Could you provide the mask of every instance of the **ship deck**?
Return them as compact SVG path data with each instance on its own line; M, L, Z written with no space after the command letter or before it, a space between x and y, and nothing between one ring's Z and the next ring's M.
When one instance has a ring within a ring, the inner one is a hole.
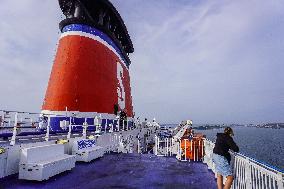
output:
M208 188L212 189L216 188L216 183L213 172L209 171L206 165L200 162L181 162L172 157L158 157L151 154L107 154L103 158L90 162L92 163L76 163L76 167L72 170L53 177L47 181L41 182L18 180L18 175L13 175L0 180L0 188L9 188L13 189L24 188L60 189L66 188L71 189L82 188L86 189L101 188L122 188L126 189L135 188L159 188L189 188L193 189L204 188Z

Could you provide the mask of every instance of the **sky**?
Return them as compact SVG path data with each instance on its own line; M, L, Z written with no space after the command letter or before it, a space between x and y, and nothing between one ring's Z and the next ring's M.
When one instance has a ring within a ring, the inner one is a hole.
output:
M133 42L135 51L130 57L132 61L130 70L134 112L141 117L155 118L162 123L177 123L183 120L192 119L194 123L253 123L284 122L284 4L282 0L241 0L235 1L223 0L111 0L123 18ZM57 24L64 18L56 0L0 0L0 109L39 112L43 101L60 34Z

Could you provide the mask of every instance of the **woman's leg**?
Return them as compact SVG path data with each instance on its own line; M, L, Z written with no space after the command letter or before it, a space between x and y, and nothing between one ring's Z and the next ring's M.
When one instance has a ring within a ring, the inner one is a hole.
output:
M225 178L227 178L226 181L224 188L225 189L230 189L233 182L234 178L232 175L230 175Z
M217 183L218 189L223 189L223 176L219 174L217 174Z

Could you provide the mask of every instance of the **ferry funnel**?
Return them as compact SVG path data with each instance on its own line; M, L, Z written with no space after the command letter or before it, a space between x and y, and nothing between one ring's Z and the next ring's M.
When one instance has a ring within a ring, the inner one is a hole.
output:
M134 48L126 27L120 15L114 6L107 0L59 0L59 4L62 11L66 18L59 25L61 34L45 97L42 107L42 113L49 114L63 115L73 113L85 117L94 117L100 115L110 119L115 118L115 113L117 110L125 110L128 117L133 117L133 112L129 71L129 67L131 63L128 54L134 52Z

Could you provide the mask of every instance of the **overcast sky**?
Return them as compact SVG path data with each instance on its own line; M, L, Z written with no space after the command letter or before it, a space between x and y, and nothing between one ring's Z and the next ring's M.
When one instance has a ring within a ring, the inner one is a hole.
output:
M132 64L130 69L134 110L138 116L151 118L156 117L161 123L176 123L186 119L191 119L196 123L252 123L284 121L284 4L282 0L241 0L235 1L223 0L111 0L125 21L134 44L135 52L131 57ZM54 58L59 35L58 23L64 18L61 14L57 0L0 0L0 109L7 109L39 112L41 107Z

